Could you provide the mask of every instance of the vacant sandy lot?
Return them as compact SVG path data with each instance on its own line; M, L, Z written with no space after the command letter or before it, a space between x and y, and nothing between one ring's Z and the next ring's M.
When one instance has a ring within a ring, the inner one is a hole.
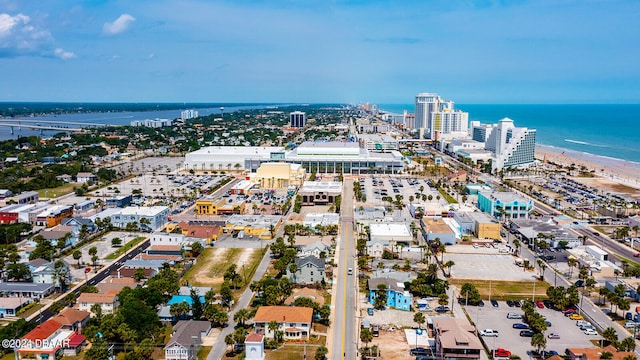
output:
M224 273L231 264L237 264L237 272L241 272L242 266L250 261L252 255L255 249L251 248L242 249L222 248L214 248L209 252L205 252L197 261L206 263L198 267L192 275L193 282L203 286L211 286L221 284L223 280Z
M409 354L410 347L407 343L404 331L401 329L396 329L393 331L380 330L380 336L374 339L368 346L378 345L380 348L380 352L381 358L386 360L403 359L411 358Z

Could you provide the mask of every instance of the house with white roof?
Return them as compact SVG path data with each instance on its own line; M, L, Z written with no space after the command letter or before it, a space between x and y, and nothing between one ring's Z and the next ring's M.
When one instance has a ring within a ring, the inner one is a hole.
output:
M125 228L128 223L136 223L142 230L151 231L161 228L167 223L170 209L166 206L152 206L150 207L126 207L111 215L111 223L114 227L121 228ZM148 224L141 223L142 218L148 220Z

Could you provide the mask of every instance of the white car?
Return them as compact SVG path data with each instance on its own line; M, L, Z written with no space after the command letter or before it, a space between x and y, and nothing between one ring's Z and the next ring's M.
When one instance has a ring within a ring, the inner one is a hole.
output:
M493 337L498 337L499 335L498 331L496 330L488 329L484 329L480 331L480 335L482 336Z
M585 329L584 332L585 335L598 335L598 332L594 329L588 328L590 329Z

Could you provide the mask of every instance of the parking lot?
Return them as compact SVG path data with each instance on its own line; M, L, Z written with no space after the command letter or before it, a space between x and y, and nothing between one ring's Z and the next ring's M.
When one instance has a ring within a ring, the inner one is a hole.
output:
M485 337L484 340L489 348L503 348L508 350L524 359L529 357L527 352L533 350L530 342L531 338L518 336L521 330L512 328L514 323L522 323L522 320L507 319L507 313L512 312L523 314L521 308L507 306L506 302L500 301L498 308L492 307L489 302L483 307L470 306L466 307L468 313L471 320L477 323L479 330L490 328L498 331L499 337ZM569 347L593 347L591 340L602 339L599 335L586 335L576 326L576 322L564 316L562 312L545 308L536 310L552 324L544 333L547 338L546 351L554 350L561 354ZM560 339L551 339L547 337L551 332L560 334Z
M410 195L414 197L414 203L419 203L423 200L417 200L417 195L433 196L431 202L437 202L437 196L440 195L436 189L430 188L425 180L398 178L385 176L375 178L375 186L374 183L374 178L370 177L360 179L360 183L364 185L368 204L379 206L384 205L388 205L388 203L383 201L382 198L388 196L395 199L396 195L403 195L403 202L408 203ZM446 205L446 200L440 198L441 203Z

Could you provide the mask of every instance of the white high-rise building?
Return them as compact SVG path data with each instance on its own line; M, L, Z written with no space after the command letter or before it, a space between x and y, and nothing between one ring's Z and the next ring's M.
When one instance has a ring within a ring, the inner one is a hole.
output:
M532 129L515 127L512 119L504 118L496 125L486 141L486 149L494 152L494 156L492 160L492 165L493 171L498 171L508 167L516 167L529 166L534 162L536 130Z
M421 93L415 96L415 121L413 129L418 130L418 133L423 133L428 135L432 134L431 127L432 129L432 114L436 112L453 111L454 106L454 102L450 100L443 100L437 93Z
M430 122L429 131L429 139L439 139L441 135L454 133L467 132L468 128L468 113L457 110L446 110L440 111L432 112Z
M197 118L199 115L197 110L189 109L190 110L185 110L181 112L181 118L184 120L190 119Z

